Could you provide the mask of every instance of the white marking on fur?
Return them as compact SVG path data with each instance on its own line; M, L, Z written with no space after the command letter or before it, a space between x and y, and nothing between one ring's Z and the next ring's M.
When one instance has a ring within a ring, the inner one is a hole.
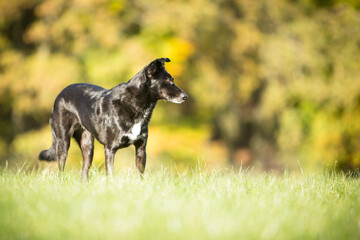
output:
M171 100L166 100L173 103L180 104L184 102L184 100L174 99L169 99Z
M141 122L134 124L131 130L130 129L130 133L126 134L129 138L129 139L133 140L133 141L137 139L140 134L141 130Z

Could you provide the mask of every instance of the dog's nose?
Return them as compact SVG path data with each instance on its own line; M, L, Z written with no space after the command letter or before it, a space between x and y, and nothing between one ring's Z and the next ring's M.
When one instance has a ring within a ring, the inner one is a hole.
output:
M185 93L182 98L183 101L185 101L188 97L187 93L186 95Z

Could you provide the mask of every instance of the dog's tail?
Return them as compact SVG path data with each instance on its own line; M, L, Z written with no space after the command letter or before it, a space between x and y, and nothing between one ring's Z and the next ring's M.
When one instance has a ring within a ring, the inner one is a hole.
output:
M52 146L50 149L44 150L41 152L40 152L39 156L39 160L51 161L55 161L57 159L56 156L56 152L54 148Z
M38 159L39 157L39 160L51 161L55 161L57 159L56 156L56 151L54 146L53 145L50 149L44 150L41 152L40 153Z
M55 161L57 160L56 153L56 138L54 133L53 128L51 128L53 143L52 141L52 145L49 149L41 151L38 157L40 159L38 160L51 161ZM50 118L50 126L52 122Z

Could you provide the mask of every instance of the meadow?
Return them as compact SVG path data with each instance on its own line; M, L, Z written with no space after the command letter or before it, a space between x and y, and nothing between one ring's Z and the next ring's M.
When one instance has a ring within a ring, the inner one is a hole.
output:
M140 179L134 170L128 168L117 173L112 180L108 180L102 171L92 169L89 182L80 181L80 171L68 170L59 178L53 169L27 171L23 170L11 171L6 169L0 170L0 239L360 239L360 182L358 177L340 173L324 172L317 174L294 174L290 173L276 174L266 173L258 174L252 171L215 170L210 172L200 168L180 173L173 169L147 170L144 179Z

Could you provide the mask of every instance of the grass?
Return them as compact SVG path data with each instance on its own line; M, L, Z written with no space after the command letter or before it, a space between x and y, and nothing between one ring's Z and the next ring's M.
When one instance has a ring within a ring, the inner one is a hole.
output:
M194 172L184 175L174 174L169 171L148 171L144 179L140 180L135 172L126 170L116 174L112 181L108 181L102 172L92 171L89 183L82 182L79 177L79 172L68 171L59 179L55 172L37 170L29 173L22 171L15 173L4 169L0 173L0 239L358 239L360 235L360 183L358 178L337 174L324 173L315 175L298 176L287 174L280 176L270 174L256 175L249 172L236 173L229 171L208 173Z

